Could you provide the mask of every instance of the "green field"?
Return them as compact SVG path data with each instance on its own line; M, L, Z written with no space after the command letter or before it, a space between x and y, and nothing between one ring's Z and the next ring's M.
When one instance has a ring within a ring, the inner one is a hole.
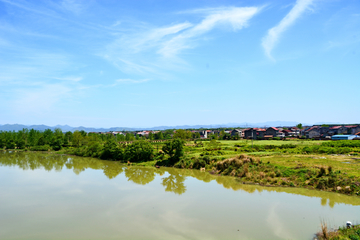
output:
M185 146L183 158L173 166L181 168L199 169L204 168L213 174L234 176L240 178L244 182L272 186L293 186L345 193L356 194L360 194L360 142L355 141L335 142L329 141L289 140L285 141L279 140L262 140L256 141L246 140L226 141L201 141L196 142L188 141ZM151 163L167 166L172 166L167 160Z

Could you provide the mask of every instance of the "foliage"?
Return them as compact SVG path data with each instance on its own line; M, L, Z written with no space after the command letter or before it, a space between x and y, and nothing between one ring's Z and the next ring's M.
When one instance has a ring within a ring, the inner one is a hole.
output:
M104 145L103 150L100 155L101 160L102 159L115 160L119 160L123 159L124 156L123 149L119 147L119 145L114 141L116 140L112 138L107 141L106 141ZM93 152L92 156L94 156L94 153L98 153L101 148L99 144L96 142L91 143L93 144L89 144L89 150L91 150Z
M192 137L192 133L191 131L187 131L182 129L177 129L175 133L174 134L173 138L176 139L174 138L186 139L190 139Z
M150 161L152 160L154 156L153 153L153 149L152 145L148 142L144 141L137 141L125 147L125 159L131 162Z
M184 154L184 150L183 152L185 141L179 138L175 138L175 139L167 141L162 148L163 152L169 156L169 159L173 162L177 162Z
M339 227L339 229L335 230L329 230L326 223L321 223L321 231L316 234L317 238L320 240L349 240L347 239L354 240L360 240L360 225L356 225L349 228L348 229L345 225L344 227Z
M221 143L216 141L217 140L213 139L208 143L207 142L206 146L205 150L207 151L210 151L221 150Z

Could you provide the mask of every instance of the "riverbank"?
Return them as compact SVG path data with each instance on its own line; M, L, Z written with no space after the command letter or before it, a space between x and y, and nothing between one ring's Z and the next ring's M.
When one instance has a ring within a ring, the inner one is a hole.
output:
M313 160L318 160L309 157L307 161L293 160L294 156L258 157L241 154L222 160L211 159L207 157L191 159L185 158L174 164L173 167L181 168L198 169L202 171L207 171L215 175L229 176L238 178L240 183L249 184L258 184L262 186L270 186L296 187L348 194L351 195L359 195L360 191L360 178L353 174L354 172L359 173L355 169L351 169L351 175L335 164L325 165L314 164ZM159 161L155 164L160 165L169 166L168 161ZM283 158L288 159L285 162ZM336 167L331 166L336 165Z
M340 227L336 229L329 230L327 224L325 223L321 223L321 231L317 233L315 239L318 240L359 240L360 238L360 225L355 225L349 228L345 226L344 227Z
M242 183L273 187L296 187L354 195L360 195L360 173L359 169L360 159L358 155L360 149L355 142L308 141L297 140L285 141L254 141L254 147L250 146L250 142L246 140L228 141L216 141L192 141L184 142L179 157L175 158L163 151L166 142L142 142L149 154L147 159L141 158L142 145L134 143L134 147L119 144L113 141L102 142L89 142L85 145L78 147L64 147L59 151L50 151L50 147L46 148L47 152L97 158L104 160L112 160L139 166L163 166L187 169L196 169L218 175L235 177ZM347 152L347 154L334 154L318 153L323 151L332 152ZM136 160L129 159L129 155L139 154ZM31 148L17 151L30 151L38 148ZM314 154L304 153L304 149Z

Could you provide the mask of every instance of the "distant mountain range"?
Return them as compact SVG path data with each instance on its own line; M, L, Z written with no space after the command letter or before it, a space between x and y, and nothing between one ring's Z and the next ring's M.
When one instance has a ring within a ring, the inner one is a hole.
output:
M171 126L166 126L148 127L140 128L118 127L104 128L100 128L82 127L84 126L77 127L73 127L66 125L46 126L48 125L32 125L12 124L8 124L0 125L0 131L17 131L21 130L25 128L29 129L33 129L43 131L47 129L53 130L57 128L61 128L63 132L79 130L79 131L83 130L87 132L98 132L121 131L128 131L151 130L155 130L178 129L194 129L207 128L205 129L212 128L230 128L239 127L243 128L252 127L268 127L272 126L276 127L285 126L294 126L298 124L298 122L282 121L268 121L270 122L256 123L230 123L226 124L204 125L193 125ZM304 126L309 124L303 124Z

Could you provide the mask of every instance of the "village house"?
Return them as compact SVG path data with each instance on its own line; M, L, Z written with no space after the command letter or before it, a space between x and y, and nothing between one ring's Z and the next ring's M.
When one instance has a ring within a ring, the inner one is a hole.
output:
M306 129L304 132L306 138L311 138L320 137L321 133L320 132L320 127L316 126L313 126L313 127Z
M264 138L266 130L265 129L257 128L248 128L250 129L245 129L244 132L244 138L251 139L251 138L255 139L260 138Z
M351 125L349 126L345 126L347 129L347 134L351 135L355 135L356 133L360 132L360 125Z
M347 133L347 128L346 128L343 126L332 126L334 127L330 127L328 132L330 136L335 135Z
M111 133L115 136L119 134L120 135L124 135L122 132L114 131Z
M290 130L289 129L285 129L285 130L280 131L283 133L284 133L285 136L293 136L294 133Z
M277 137L278 133L279 133L279 129L274 127L269 127L268 129L267 127L265 134L266 136L270 136L271 135L273 137Z
M241 137L242 133L242 130L238 129L235 129L231 131L231 136L236 136Z
M300 129L296 127L291 127L288 129L292 132L292 136L299 136L300 134Z
M201 130L200 132L199 130L200 136L200 138L208 138L208 134L207 130Z

